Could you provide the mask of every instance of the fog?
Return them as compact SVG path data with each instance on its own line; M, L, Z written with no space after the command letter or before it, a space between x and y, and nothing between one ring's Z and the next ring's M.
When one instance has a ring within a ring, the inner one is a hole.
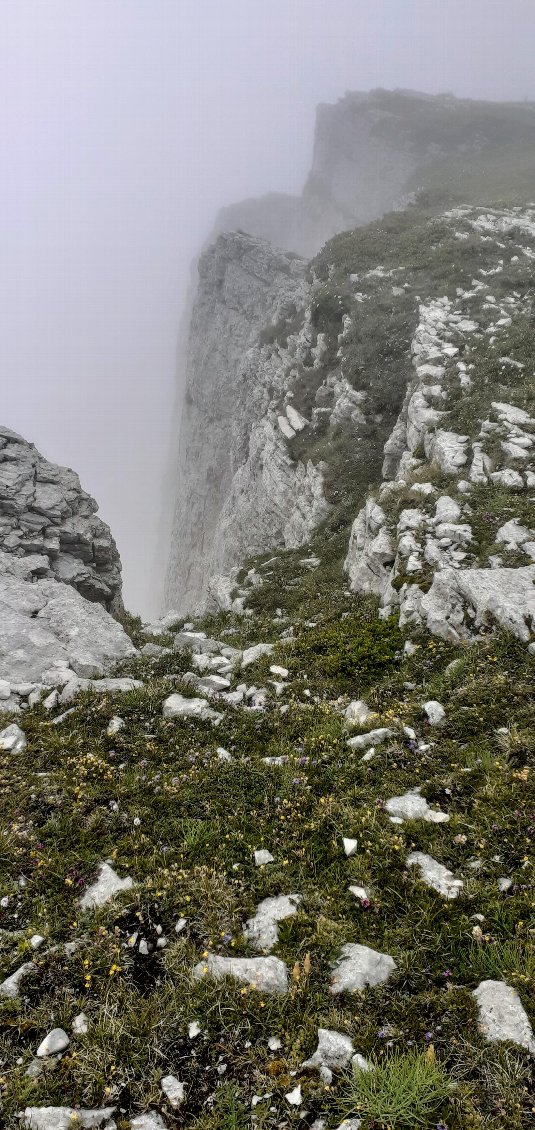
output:
M300 191L310 162L316 103L336 100L345 90L400 86L488 99L535 99L535 4L528 0L105 0L0 0L0 134L3 159L0 186L0 307L1 423L21 433L53 461L73 466L112 528L122 555L126 604L147 616L158 608L163 565L157 550L163 483L169 457L178 331L193 259L221 205L268 190Z

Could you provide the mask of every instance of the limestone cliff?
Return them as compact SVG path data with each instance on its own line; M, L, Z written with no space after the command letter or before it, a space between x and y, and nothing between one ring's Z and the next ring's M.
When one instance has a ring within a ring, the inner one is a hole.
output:
M451 200L526 202L534 171L535 107L471 102L402 92L346 95L336 106L319 108L312 171L300 201L274 195L225 210L217 225L247 226L254 234L224 231L200 258L198 291L191 322L186 390L180 428L176 504L164 606L187 612L211 602L243 601L243 594L232 595L236 569L248 557L275 548L291 549L307 545L320 533L337 535L349 525L371 485L380 483L383 457L387 475L395 474L408 434L404 415L396 421L414 377L411 349L422 306L445 296L454 304L457 287L468 294L470 280L480 269L499 274L504 249L496 234L460 228ZM329 234L341 230L311 262L276 247L270 240L311 253ZM517 285L515 268L511 269L509 299ZM395 206L386 219L368 223Z

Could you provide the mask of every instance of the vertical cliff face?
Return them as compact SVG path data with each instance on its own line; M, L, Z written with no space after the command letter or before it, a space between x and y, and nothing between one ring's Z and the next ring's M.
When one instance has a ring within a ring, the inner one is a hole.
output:
M177 475L179 487L174 518L174 534L166 586L166 603L186 610L197 605L206 596L208 577L228 564L221 541L216 553L214 544L218 520L230 493L233 476L255 422L263 417L269 397L270 372L258 373L252 356L247 354L256 341L260 330L269 322L291 318L302 305L306 291L304 262L295 256L272 248L269 244L241 233L222 234L200 259L198 291L191 322L187 379L180 436Z
M375 91L370 94L348 94L336 105L319 107L312 169L301 198L274 195L225 209L215 226L249 229L222 233L200 259L198 291L191 322L186 385L178 446L176 502L164 605L186 612L205 605L212 592L227 599L232 587L227 575L248 556L276 547L295 548L306 544L327 519L339 530L352 503L357 510L368 484L379 481L382 448L391 431L411 377L410 340L418 322L418 298L450 285L448 259L437 266L430 251L419 267L420 239L435 239L434 229L417 228L426 206L419 203L403 237L392 218L364 230L362 240L354 240L355 230L391 210L400 215L419 185L441 180L451 168L448 190L456 190L468 171L476 191L488 200L490 167L496 179L497 200L510 190L528 144L533 152L535 107L471 102L404 92ZM460 257L466 241L470 271L477 271L477 253L469 233L453 234L451 216L446 225L452 264ZM394 467L403 438L400 423L387 442L386 461ZM343 233L308 265L295 251L311 255L334 233ZM440 210L436 203L428 206L436 217ZM296 250L280 251L273 242Z

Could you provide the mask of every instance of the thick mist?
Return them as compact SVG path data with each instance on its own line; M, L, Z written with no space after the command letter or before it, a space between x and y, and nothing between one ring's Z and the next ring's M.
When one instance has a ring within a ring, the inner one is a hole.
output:
M208 234L219 206L270 190L300 192L310 161L316 103L335 100L347 90L397 86L490 99L534 99L535 8L531 0L330 0L162 0L5 0L0 7L0 132L4 172L0 183L1 281L0 309L1 423L21 433L53 461L73 466L113 529L123 560L125 602L146 616L158 609L164 562L158 559L164 486L170 455L179 326L190 279L190 263Z

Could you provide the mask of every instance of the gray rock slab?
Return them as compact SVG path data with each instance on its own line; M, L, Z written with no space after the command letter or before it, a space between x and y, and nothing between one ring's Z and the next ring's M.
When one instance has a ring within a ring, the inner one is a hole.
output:
M417 851L411 853L407 858L407 866L419 866L421 877L424 883L434 889L445 898L449 900L455 899L461 893L463 886L462 880L455 878L452 872L435 860L428 854Z
M115 1130L116 1125L112 1118L116 1108L112 1107L97 1109L76 1109L68 1107L27 1107L20 1116L24 1130L72 1130L76 1127L82 1130Z
M318 1045L316 1050L310 1058L302 1063L302 1068L317 1069L325 1083L331 1084L333 1070L341 1070L346 1067L354 1054L354 1047L351 1039L347 1036L334 1030L318 1028Z
M368 986L372 986L386 982L396 968L396 963L392 957L374 950L364 945L349 943L342 948L340 957L334 967L331 979L331 993L337 995L343 992L361 991Z
M98 876L95 882L89 886L80 900L79 906L83 910L94 909L103 905L109 901L122 891L131 890L134 884L131 876L121 879L108 862L103 862L100 866Z
M256 949L269 952L278 942L278 922L282 921L295 915L302 898L298 893L267 898L258 905L255 916L246 923L243 933L246 940Z
M254 958L233 958L210 954L204 961L196 965L193 972L195 979L199 979L205 976L210 976L218 980L230 976L256 990L279 996L284 995L288 989L288 972L285 963L273 956Z
M70 1040L66 1032L60 1028L55 1028L50 1031L37 1048L36 1054L38 1058L42 1058L58 1054L62 1052L69 1046Z
M418 790L413 790L403 795L388 799L385 804L385 809L389 816L398 821L421 819L433 823L440 823L449 821L449 815L438 810L431 809L426 799L421 796Z
M0 984L0 995L9 999L14 999L19 996L21 983L24 977L36 970L36 965L32 962L26 962Z
M178 693L175 693L167 697L163 704L163 717L169 719L174 719L184 717L193 717L216 722L220 720L222 716L212 709L208 704L205 699L197 698L188 698Z
M517 992L503 981L486 980L481 982L473 994L478 1007L480 1029L486 1038L491 1042L511 1041L526 1049L535 1055L535 1037L530 1023Z
M0 750L16 754L23 752L28 744L24 733L17 724L13 723L3 729L0 733Z

